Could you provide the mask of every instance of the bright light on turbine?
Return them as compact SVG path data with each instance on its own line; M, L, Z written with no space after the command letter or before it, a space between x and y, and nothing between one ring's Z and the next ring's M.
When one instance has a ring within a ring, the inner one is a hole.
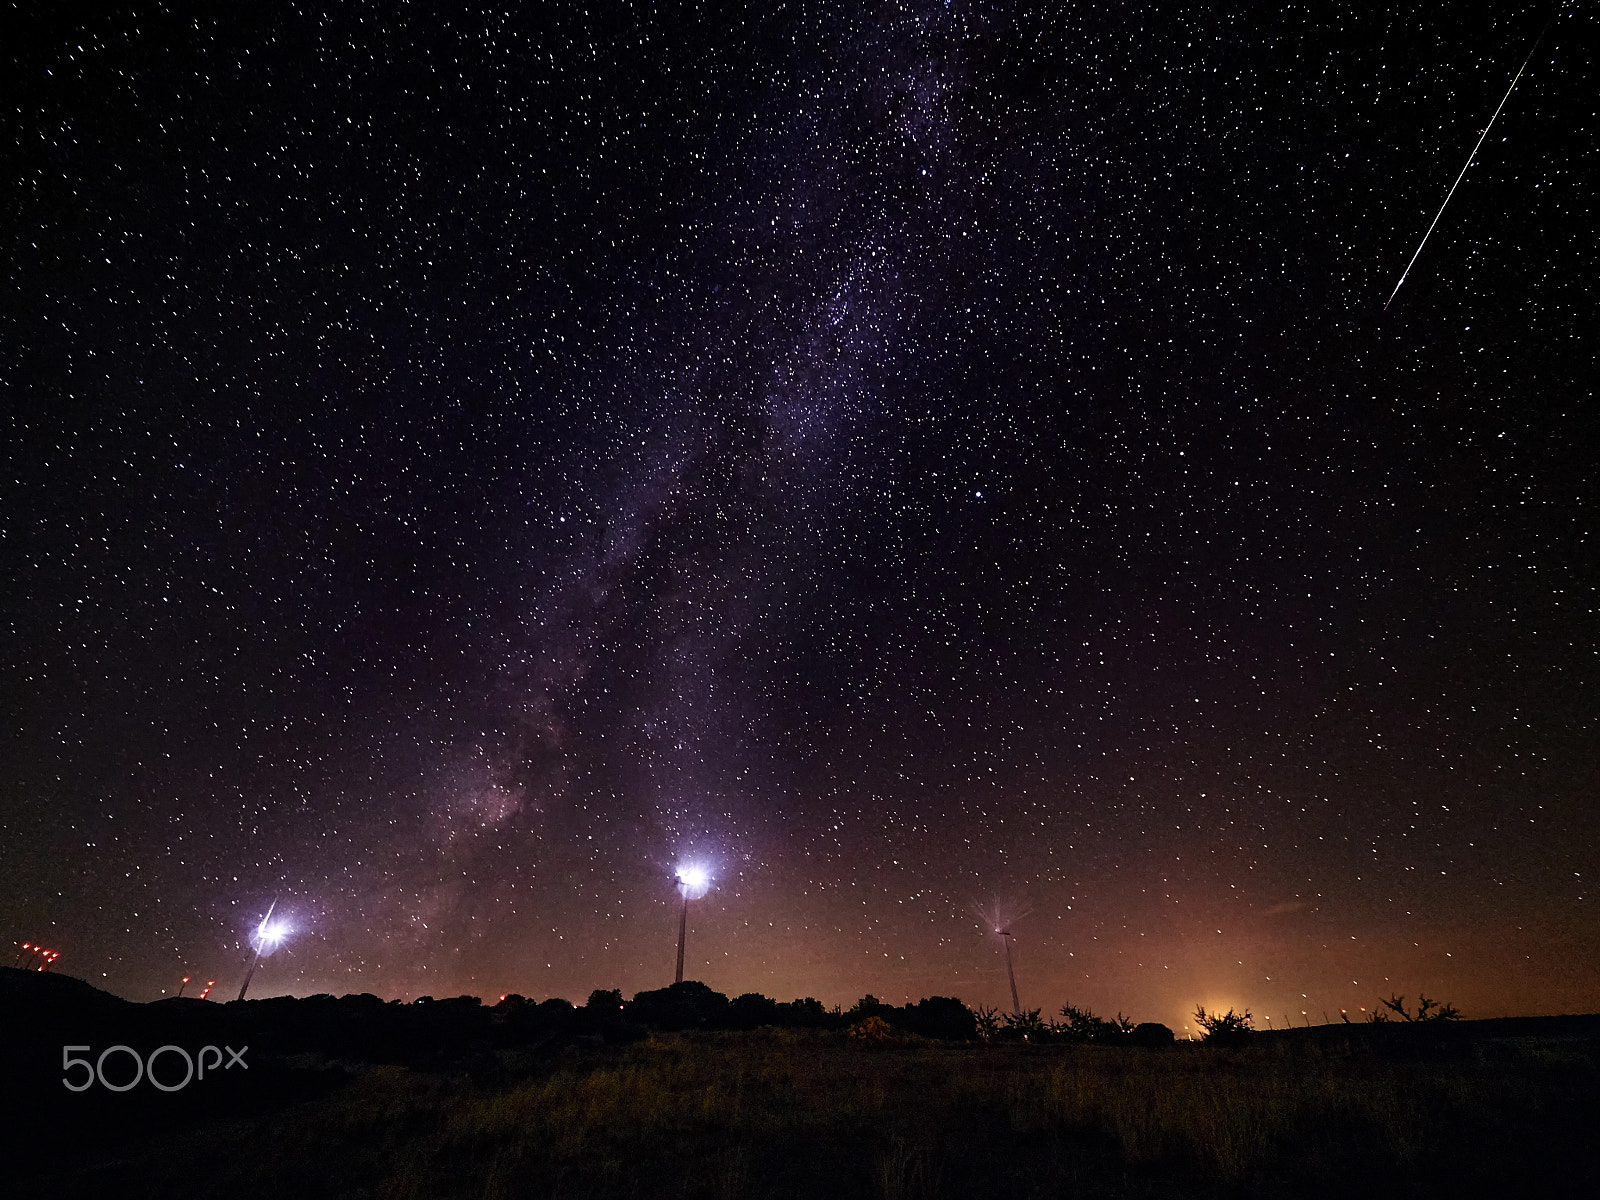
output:
M268 915L263 918L250 940L251 946L259 956L268 956L279 948L293 931L291 924L284 918L273 918L270 909Z
M684 865L676 870L676 881L686 899L696 899L702 897L709 889L711 880L709 872L705 867L698 865Z

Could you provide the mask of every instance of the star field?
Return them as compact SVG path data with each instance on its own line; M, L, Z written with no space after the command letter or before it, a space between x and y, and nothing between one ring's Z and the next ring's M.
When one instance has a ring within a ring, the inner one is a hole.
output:
M924 3L482 8L441 18L404 3L187 15L27 11L6 18L3 357L4 750L0 760L0 917L13 936L61 948L59 970L145 1000L189 975L238 979L248 932L276 896L297 934L257 972L254 992L569 996L670 982L680 861L710 865L716 884L690 908L689 973L727 994L1005 1002L1004 953L974 908L1010 906L1023 1002L1053 1012L1066 1001L1182 1027L1196 1004L1314 1021L1419 988L1474 1015L1595 1010L1600 992L1591 867L1597 856L1593 358L1594 16L1576 7L1557 19L1391 310L1384 300L1548 11L1270 13Z

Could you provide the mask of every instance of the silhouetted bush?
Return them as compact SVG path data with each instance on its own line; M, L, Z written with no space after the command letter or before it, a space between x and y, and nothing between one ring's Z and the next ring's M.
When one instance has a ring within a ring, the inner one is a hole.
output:
M1133 1030L1128 1034L1127 1041L1133 1045L1151 1048L1159 1048L1171 1046L1175 1043L1175 1033L1167 1026L1161 1023L1143 1022L1134 1026Z
M1406 1010L1404 996L1395 995L1380 1001L1383 1006L1399 1016L1404 1023L1424 1023L1461 1020L1461 1014L1452 1004L1442 1004L1419 994L1417 1009L1414 1016ZM1376 1008L1369 1019L1374 1023L1383 1023L1392 1020L1389 1014Z
M894 1027L880 1015L874 1014L857 1019L849 1026L847 1033L852 1040L870 1043L882 1043L893 1039L895 1032Z
M1036 1041L1044 1040L1051 1032L1042 1019L1040 1008L1004 1016L1000 1036L1007 1039Z
M732 1029L749 1030L765 1026L781 1025L779 1004L775 1001L757 993L744 993L730 1002L726 1015L727 1026Z
M958 999L951 997L935 996L920 1000L916 1005L907 1005L903 1011L904 1028L925 1037L952 1040L970 1040L977 1036L977 1024L974 1012Z
M575 1016L578 1011L568 999L556 997L543 1000L533 1010L533 1024L544 1030L555 1032L571 1030L576 1026Z
M625 1010L630 1020L655 1028L668 1031L704 1027L719 1028L725 1025L729 1003L726 996L697 981L683 981L662 989L637 993Z
M871 994L867 994L860 999L845 1014L849 1024L853 1025L869 1017L878 1017L887 1021L899 1011L894 1006L878 999Z
M975 1029L978 1037L984 1041L989 1041L998 1036L1001 1026L999 1011L992 1006L983 1005L974 1010Z
M1215 1045L1240 1045L1247 1041L1254 1032L1251 1015L1248 1010L1238 1015L1230 1008L1226 1014L1208 1014L1204 1007L1198 1007L1195 1015L1196 1021L1206 1033L1205 1043Z
M590 993L585 1007L597 1014L620 1015L624 1010L625 1006L620 989L603 990L598 988Z
M808 997L777 1005L778 1013L776 1022L780 1027L797 1028L827 1029L843 1027L842 1015L828 1010L815 998Z
M1051 1029L1062 1040L1078 1042L1118 1042L1134 1028L1131 1021L1119 1013L1115 1019L1101 1018L1090 1011L1067 1004L1059 1011L1064 1020L1060 1023L1052 1022Z

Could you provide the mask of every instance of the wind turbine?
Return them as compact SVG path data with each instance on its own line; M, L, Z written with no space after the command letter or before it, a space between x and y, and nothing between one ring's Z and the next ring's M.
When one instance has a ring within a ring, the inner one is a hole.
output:
M702 897L709 888L710 876L704 867L687 865L679 868L675 876L675 882L682 896L682 902L676 964L675 983L683 983L683 978L688 904L690 899Z
M1004 939L1005 945L1008 976L1013 1004L1013 1016L1020 1017L1022 1013L1014 971L1012 952L1012 933L1008 927L1003 929L996 929L996 933Z
M285 939L291 930L286 921L272 921L272 915L276 905L276 896L267 913L262 919L252 940L255 953L245 976L238 995L240 1002L244 999L255 970L261 958L276 949Z

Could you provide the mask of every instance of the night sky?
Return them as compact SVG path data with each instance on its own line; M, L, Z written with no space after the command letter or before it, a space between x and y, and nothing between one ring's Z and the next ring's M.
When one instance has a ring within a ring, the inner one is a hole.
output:
M762 6L528 5L441 18L405 2L86 16L73 5L24 4L3 22L0 564L0 930L62 951L55 969L143 1001L191 974L236 993L252 928L273 900L296 933L257 970L251 994L568 996L672 981L679 863L709 865L715 887L691 905L687 973L721 991L840 1002L945 995L1009 1007L1003 949L977 910L1012 918L1023 1005L1077 1005L1190 1027L1196 1003L1316 1022L1418 989L1476 1016L1600 1009L1595 508L1596 15L1584 5L1555 20L1393 306L1382 306L1551 8L1179 11L1165 5L787 4Z

